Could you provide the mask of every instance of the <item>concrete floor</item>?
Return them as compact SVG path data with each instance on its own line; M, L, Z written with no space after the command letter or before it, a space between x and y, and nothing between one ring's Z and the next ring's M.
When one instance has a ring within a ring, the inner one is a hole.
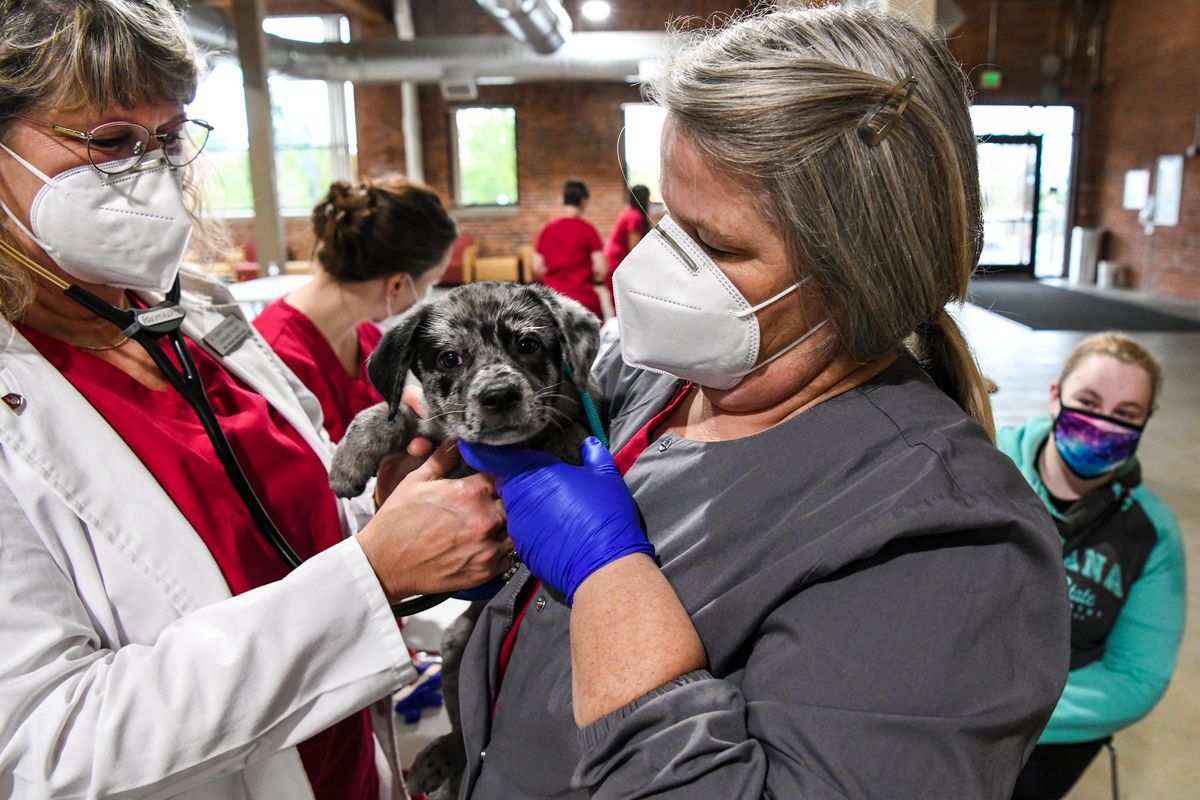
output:
M1200 797L1200 477L1196 466L1200 451L1200 333L1140 333L1135 336L1161 359L1166 374L1160 408L1148 427L1139 451L1146 482L1169 504L1179 518L1187 550L1190 588L1189 619L1174 680L1162 701L1146 719L1114 737L1119 756L1121 800L1183 800ZM1061 331L1034 331L998 315L968 305L957 313L985 373L1000 386L992 398L997 425L1016 424L1032 415L1046 413L1049 387L1070 349L1087 334ZM418 725L402 727L402 748L407 763L428 742L449 729L443 713L428 712ZM1100 755L1069 796L1067 800L1108 800L1111 796L1108 758ZM1200 319L1200 303L1190 304L1126 290L1108 290L1104 295ZM429 613L411 632L421 646L436 648L438 629L452 619L456 612L444 607Z
M1160 407L1147 427L1139 452L1146 483L1163 498L1179 518L1187 553L1189 585L1188 621L1175 676L1163 700L1145 720L1117 734L1114 740L1119 756L1121 800L1181 800L1200 797L1200 474L1197 468L1200 446L1200 333L1135 333L1135 337L1160 359L1166 372ZM1086 333L1058 331L1035 331L968 304L959 316L983 369L1001 388L992 398L997 425L1016 424L1033 414L1047 413L1048 389L1068 352ZM1106 800L1111 797L1109 761L1102 752L1069 796L1067 800ZM1136 302L1170 313L1200 318L1200 303L1188 304L1125 290L1107 290L1105 296Z

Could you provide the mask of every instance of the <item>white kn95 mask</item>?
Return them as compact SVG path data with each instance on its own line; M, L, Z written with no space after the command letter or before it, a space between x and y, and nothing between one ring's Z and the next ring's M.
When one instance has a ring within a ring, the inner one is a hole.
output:
M828 320L818 323L774 355L757 364L762 339L756 313L792 293L808 279L803 279L753 307L711 259L669 216L664 216L657 226L635 246L613 274L614 302L618 321L623 360L630 366L670 375L713 389L723 390L735 387L743 377L775 360L817 332Z
M104 174L88 163L49 177L2 143L0 147L45 184L32 201L28 228L0 201L0 209L60 267L80 282L137 290L166 292L175 281L193 226L182 196L179 171L170 166L163 155L152 153L134 169L121 174Z

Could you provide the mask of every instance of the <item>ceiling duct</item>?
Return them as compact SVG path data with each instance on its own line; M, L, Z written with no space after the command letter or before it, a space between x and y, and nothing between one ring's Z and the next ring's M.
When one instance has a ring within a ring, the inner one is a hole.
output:
M476 0L479 6L495 19L509 34L538 53L544 55L552 54L563 46L572 28L572 23L559 0Z
M470 79L480 83L575 80L636 80L640 62L657 60L666 42L666 34L651 32L591 32L574 34L552 55L532 58L526 46L505 35L479 36L429 37L407 41L391 39L368 39L349 42L309 43L267 35L268 64L273 71L300 78L363 83L409 81L438 84L447 79L458 81ZM232 24L221 12L194 5L187 18L195 39L206 49L217 54L234 55L237 49Z

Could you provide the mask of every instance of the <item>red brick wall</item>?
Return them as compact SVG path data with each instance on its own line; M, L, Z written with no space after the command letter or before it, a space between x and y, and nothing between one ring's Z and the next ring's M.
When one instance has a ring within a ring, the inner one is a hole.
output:
M1200 166L1195 158L1185 160L1180 224L1146 235L1137 221L1137 211L1121 209L1125 171L1138 168L1153 170L1156 156L1183 152L1196 135L1196 88L1200 81L1200 6L1175 0L1112 0L1103 27L1101 57L1094 65L1088 54L1088 32L1082 20L1058 16L1058 4L1035 0L1004 0L1000 7L995 63L1004 69L1004 85L999 91L977 90L976 103L1038 104L1052 102L1074 105L1078 111L1082 153L1076 172L1077 188L1073 224L1105 227L1108 231L1103 257L1131 267L1134 286L1189 299L1200 299ZM987 58L989 0L957 0L968 19L950 41L950 47L974 77ZM1044 95L1041 56L1055 50L1061 53L1074 36L1075 57L1064 62L1058 101Z
M372 172L385 171L389 168L403 173L405 164L404 142L402 132L402 96L400 84L363 83L355 85L354 91L359 153L360 174L365 176ZM351 26L351 39L384 38L395 38L395 28L389 25L359 23Z
M517 130L519 205L510 211L493 213L456 210L461 231L478 238L481 256L516 254L561 208L561 187L568 177L584 180L591 194L587 215L604 239L628 199L617 142L624 123L621 105L641 100L637 88L620 82L553 82L481 87L477 105L512 105L516 110ZM360 172L365 175L404 168L398 112L398 89L393 100L388 88L359 101ZM744 7L750 3L725 0L680 0L614 4L613 13L605 23L589 23L577 12L582 0L568 0L564 3L576 30L664 30L668 18L709 15ZM449 124L451 110L435 86L422 86L420 96L425 180L448 200L452 195ZM413 4L414 24L418 36L502 34L504 30L472 0L443 0L437 3ZM377 96L396 105L396 124L374 134L378 140L366 146L363 142L363 126L373 112L363 108Z
M1103 257L1132 267L1135 287L1200 301L1200 162L1194 158L1184 160L1183 192L1179 226L1158 228L1148 237L1137 222L1137 212L1121 208L1125 173L1129 169L1153 169L1158 155L1183 153L1197 134L1197 88L1200 84L1200 6L1168 0L1142 0L1113 3L1106 27L1103 81L1093 99L1088 118L1096 134L1084 168L1090 179L1083 194L1087 207L1086 223L1102 225L1108 230Z
M1000 90L976 90L975 102L1020 104L1067 103L1078 109L1083 151L1073 224L1104 225L1110 229L1106 257L1145 270L1144 288L1200 299L1197 203L1199 191L1196 160L1186 161L1181 225L1145 236L1136 222L1136 213L1119 208L1125 170L1152 167L1157 154L1182 151L1193 137L1196 88L1200 74L1200 24L1194 4L1168 0L1112 0L1104 31L1103 69L1096 69L1088 54L1088 32L1083 20L1073 16L1074 3L1052 3L1045 0L1005 0L1000 5L995 58L988 60L989 0L956 0L966 18L949 43L978 88L978 69L990 62L1004 69L1004 84ZM622 123L621 103L639 100L637 90L621 83L527 83L504 87L481 87L479 104L512 104L517 110L520 205L507 216L483 216L459 211L461 229L480 238L482 255L512 254L558 211L561 182L570 175L587 181L592 192L591 219L604 235L623 204L624 189L615 142ZM405 169L398 85L356 86L360 171L364 176ZM577 12L583 0L563 0L577 30L663 30L668 19L706 18L753 4L748 0L653 0L616 4L606 23L587 23ZM503 30L472 0L442 0L412 4L417 36L499 34ZM451 194L448 109L436 87L426 85L420 92L426 180L449 200ZM1074 53L1063 62L1055 91L1048 93L1042 57L1072 48ZM299 254L311 247L306 221L288 221L288 244ZM361 30L362 35L393 36L390 26L374 25ZM312 2L286 0L299 10Z
M480 87L479 104L513 105L517 111L519 206L503 216L456 211L462 231L480 239L480 255L512 255L560 210L562 181L576 176L588 183L592 196L588 216L604 237L624 204L626 195L616 140L623 123L621 104L641 99L636 88L620 83L572 82ZM1006 69L1004 89L978 97L980 102L1040 103L1042 87L1038 57L1053 46L1055 33L1046 21L1044 0L1005 0L996 61ZM364 84L356 87L360 174L365 177L405 169L399 85ZM656 0L614 4L612 16L604 23L589 23L577 12L583 0L565 0L576 30L664 30L670 20L685 25L752 6L751 0ZM449 109L435 86L423 86L420 91L425 179L449 202L451 195ZM414 25L418 36L502 34L502 28L472 0L441 0L435 3L413 3ZM968 19L952 41L954 52L970 67L986 60L989 0L959 0ZM306 223L287 222L289 244L297 254L311 246ZM355 38L395 35L388 25L356 26Z
M285 244L290 258L298 260L306 260L311 256L314 243L309 217L287 217L283 218ZM253 219L233 219L225 221L224 225L231 245L235 247L242 247L254 237Z
M528 244L543 224L560 212L562 183L569 177L581 179L588 185L591 196L587 217L605 237L624 205L627 194L616 145L623 122L621 104L641 99L636 88L618 83L576 82L568 83L534 83L480 88L479 104L510 105L516 108L519 206L499 217L466 210L457 212L461 230L479 239L480 255L515 255L523 244ZM426 181L448 199L452 194L449 132L450 110L435 87L421 89L422 125Z
M1083 39L1079 37L1073 58L1064 59L1056 82L1058 88L1047 94L1042 57L1051 53L1063 53L1078 21L1066 13L1060 13L1059 6L1069 9L1071 4L1050 3L1045 0L1003 0L999 6L994 59L988 59L990 0L955 0L965 16L964 22L948 37L949 48L964 66L976 91L974 102L981 104L1077 104L1085 97L1088 80L1088 64ZM989 65L999 67L1004 75L1000 89L979 89L980 70Z
M621 104L640 100L637 89L620 83L524 83L505 87L480 87L479 104L513 105L517 110L519 206L506 216L484 216L461 210L458 214L461 230L480 239L481 255L513 254L559 211L561 182L569 176L585 179L593 195L588 215L604 236L624 204L625 190L617 149L617 136L623 123ZM995 62L1005 68L1005 85L1000 91L979 94L978 102L1043 103L1043 82L1039 57L1063 41L1068 19L1048 18L1045 0L1005 0ZM404 168L398 86L358 86L360 172L365 176ZM612 16L604 23L588 23L577 11L583 0L565 0L576 30L663 30L669 21L701 20L743 9L753 4L734 0L661 0L614 4ZM452 195L447 107L435 86L420 89L425 179L447 199ZM414 24L418 36L498 34L503 30L472 0L441 0L436 3L414 3ZM986 61L989 0L959 0L967 19L950 44L969 70ZM1079 93L1086 64L1079 57L1066 69L1065 89L1069 99Z

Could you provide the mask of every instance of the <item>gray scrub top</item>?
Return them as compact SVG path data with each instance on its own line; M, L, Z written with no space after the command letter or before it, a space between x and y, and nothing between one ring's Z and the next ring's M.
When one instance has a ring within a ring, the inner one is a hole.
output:
M1053 709L1066 679L1069 649L1068 603L1058 536L1043 506L1013 464L913 361L904 356L874 379L765 432L736 441L698 442L667 435L654 439L626 475L665 573L694 622L708 654L708 668L676 679L580 731L573 724L568 606L543 587L525 615L498 699L496 663L518 593L531 576L523 569L482 613L462 664L461 701L468 765L461 796L491 800L546 797L813 798L1009 798L1015 777ZM614 453L657 414L681 386L679 380L625 367L615 346L598 366Z

